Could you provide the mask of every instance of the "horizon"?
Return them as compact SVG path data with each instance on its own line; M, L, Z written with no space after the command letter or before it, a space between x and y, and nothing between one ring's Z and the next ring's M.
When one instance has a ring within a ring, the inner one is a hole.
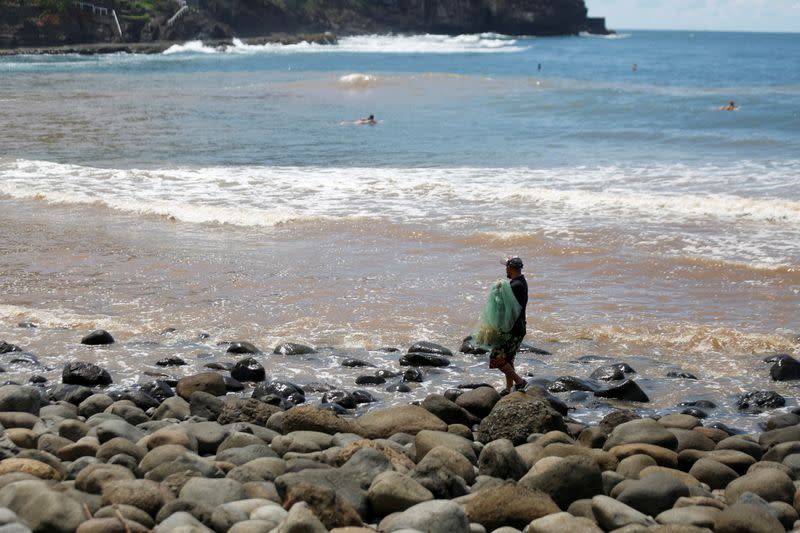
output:
M800 33L800 0L717 0L672 0L668 2L652 2L652 0L585 0L589 17L605 17L608 30L653 30L770 33Z

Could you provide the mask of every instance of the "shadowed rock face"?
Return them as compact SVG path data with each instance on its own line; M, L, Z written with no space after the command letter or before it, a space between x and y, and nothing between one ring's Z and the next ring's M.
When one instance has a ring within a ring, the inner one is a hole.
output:
M588 30L598 31L597 24L589 24L585 0L295 0L189 0L190 10L176 23L168 25L167 20L174 14L158 2L160 11L146 12L149 22L139 14L131 19L120 12L123 42L146 42L170 40L243 38L281 33L288 34L330 32L339 35L367 33L434 33L455 34L493 32L512 35L563 35ZM0 48L110 42L118 38L110 19L84 13L73 7L61 15L47 19L46 27L34 27L33 22L42 12L35 10L8 7L8 23L0 23ZM104 0L96 0L98 6L108 5Z

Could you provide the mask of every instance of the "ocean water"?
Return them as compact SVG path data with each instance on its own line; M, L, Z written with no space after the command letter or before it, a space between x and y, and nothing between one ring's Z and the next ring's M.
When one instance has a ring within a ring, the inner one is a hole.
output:
M261 356L270 377L353 389L358 370L341 368L342 357L354 356L397 369L397 354L379 350L427 339L455 349L476 324L490 282L504 274L498 258L513 253L524 258L530 289L527 341L553 353L549 356L520 355L519 369L536 377L587 376L596 365L575 362L579 356L596 355L631 363L652 402L644 408L669 413L680 400L711 399L720 405L711 418L750 429L760 418L739 416L733 404L738 394L752 390L777 390L795 407L796 384L771 382L764 355L800 352L800 35L630 31L607 37L515 38L499 35L350 37L335 45L235 45L217 49L197 43L178 44L160 55L0 57L0 337L37 356L35 364L3 360L8 379L24 382L36 373L57 381L64 361L77 358L106 365L122 387L151 379L157 359L178 354L191 364L166 372L176 377L226 357L224 342L247 339L266 351L285 340L318 346L320 354L294 360L275 355ZM383 405L408 402L465 382L501 382L481 357L456 355L450 368L433 371L407 395L373 389ZM108 328L120 342L100 350L77 344L83 333ZM601 417L610 405L572 398L576 418ZM699 380L665 379L669 370L691 371ZM373 113L379 124L359 127L353 121ZM718 109L733 99L739 107L734 113Z

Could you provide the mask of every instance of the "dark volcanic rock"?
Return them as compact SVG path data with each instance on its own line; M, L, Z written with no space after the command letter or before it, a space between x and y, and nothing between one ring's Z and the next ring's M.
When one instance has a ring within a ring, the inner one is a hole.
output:
M567 432L567 428L561 415L551 408L547 403L540 401L518 401L496 406L481 422L478 431L478 440L484 444L500 438L507 438L515 445L526 443L528 435L535 433L545 433L555 430Z
M479 355L488 353L488 350L477 346L475 344L472 336L471 335L464 338L460 347L459 350L462 353Z
M635 382L629 379L614 387L601 391L596 392L595 395L599 397L612 398L640 402L649 402L649 398Z
M48 399L52 401L66 401L75 405L78 405L92 395L93 393L92 389L82 385L64 384L57 384L48 390L47 395Z
M358 404L367 403L372 403L378 401L372 394L365 390L357 390L353 390L351 394L353 398Z
M773 391L753 391L741 396L737 401L737 405L740 410L751 412L759 412L763 409L771 409L781 407L785 405L785 399L779 394Z
M356 378L355 383L359 385L379 385L385 383L386 379L382 377L378 376L363 375Z
M413 344L407 351L408 354L417 353L431 354L447 356L451 356L453 355L452 351L440 345L426 341L420 341Z
M241 354L256 354L262 352L256 346L249 342L243 341L237 341L231 343L227 350L228 353Z
M239 360L235 363L231 370L231 376L235 379L242 382L253 382L264 381L266 376L264 367L255 359L250 357Z
M596 392L601 389L600 385L590 380L586 380L572 376L561 376L548 386L548 390L551 392L563 392L576 390L581 391Z
M274 351L275 354L291 355L302 355L316 353L316 351L311 347L305 345L294 343L282 343L275 348Z
M695 380L699 379L695 375L688 372L682 371L669 371L666 375L667 378L686 379Z
M111 344L115 342L114 338L111 334L104 330L96 330L81 338L81 344L90 345L100 345Z
M596 380L612 381L625 379L627 373L635 373L635 370L626 363L615 363L617 364L605 365L600 367L593 371L589 378Z
M181 358L176 356L165 358L157 361L156 364L158 366L182 366L187 365L187 362Z
M162 403L166 399L174 396L174 392L170 386L164 380L156 380L156 381L145 383L140 386L141 391Z
M8 343L4 341L0 341L0 354L3 354L13 352L18 352L23 350L20 347L13 344Z
M552 353L548 351L534 346L524 341L520 346L518 353L530 353L538 355L542 355L547 356L552 355Z
M72 384L89 386L106 385L111 384L112 380L109 373L104 369L91 363L76 361L65 364L62 373L62 382L65 384Z
M251 397L266 403L274 405L280 405L286 408L305 402L305 394L302 388L290 382L276 380L268 383L259 384L254 390Z
M450 361L445 357L429 353L413 352L405 355L400 358L399 363L402 366L421 366L444 367L449 365Z
M402 380L405 382L415 382L419 383L423 382L423 375L421 371L415 368L408 368L403 374Z
M351 368L360 367L374 367L375 365L359 359L353 358L348 358L343 360L341 364L342 366Z
M342 390L333 390L325 393L322 398L322 403L332 403L337 404L346 409L354 409L358 403L353 395L346 391Z
M773 380L778 381L783 381L796 380L800 379L800 361L788 356L776 361L770 369L770 374Z

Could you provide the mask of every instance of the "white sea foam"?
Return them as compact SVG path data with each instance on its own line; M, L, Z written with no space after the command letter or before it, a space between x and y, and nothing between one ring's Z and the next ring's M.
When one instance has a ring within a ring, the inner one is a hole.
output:
M427 34L423 35L374 35L343 37L339 39L337 44L322 44L303 42L292 44L267 43L260 45L249 45L238 39L233 39L232 44L218 47L205 46L201 41L193 41L180 45L173 45L162 53L166 55L183 54L210 54L219 53L242 54L275 53L285 54L290 53L384 53L407 54L447 54L470 53L512 53L527 50L528 47L518 45L516 40L503 35L493 34L476 34L455 36Z
M583 37L602 39L611 40L629 39L632 35L628 33L612 33L604 35L602 34L597 34L586 32L580 32L578 36Z
M358 73L354 73L350 74L344 75L339 78L339 83L343 86L351 88L363 88L372 86L378 81L377 77L368 74Z
M0 160L0 193L18 198L65 204L92 204L130 213L161 216L189 223L268 227L298 221L358 219L364 217L398 223L423 223L462 233L505 231L504 222L483 216L488 212L503 213L518 221L516 231L569 231L579 228L607 228L628 233L635 227L638 244L680 241L682 247L676 253L778 267L789 267L800 254L800 198L790 187L800 162L768 167L746 162L726 168L661 166L638 168L607 167L555 169L503 168L409 168L227 167L154 169L106 169L28 160Z

